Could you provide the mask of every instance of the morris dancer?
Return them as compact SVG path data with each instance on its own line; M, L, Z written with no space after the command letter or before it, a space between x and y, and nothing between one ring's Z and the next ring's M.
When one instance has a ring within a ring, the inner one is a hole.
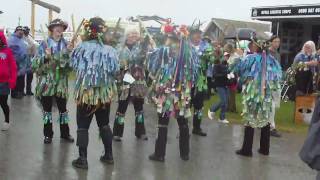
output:
M254 48L258 48L258 52L247 56L241 64L240 69L240 73L242 81L244 84L242 96L243 98L243 112L242 112L245 123L245 128L243 144L241 149L235 152L236 154L244 156L252 156L252 149L254 132L254 128L261 128L260 148L258 152L263 155L269 155L270 137L270 117L272 110L272 103L274 100L271 92L278 91L280 88L280 84L282 73L281 67L277 59L265 51L264 43L259 43L252 39Z
M158 119L158 136L155 145L155 152L149 156L149 160L159 161L163 162L165 159L165 155L167 139L168 125L171 113L174 113L179 126L179 140L180 156L182 160L189 160L189 130L187 117L188 119L191 115L190 107L191 95L191 88L194 86L199 67L199 62L198 57L189 40L188 39L188 35L187 28L184 26L180 28L180 35L178 35L174 28L169 25L164 26L164 31L166 34L166 40L165 45L151 54L148 67L150 77L153 79L154 87L153 86L154 95L153 99L157 105Z
M70 120L68 114L67 106L68 92L68 76L71 71L69 54L72 50L73 47L63 38L63 33L68 27L67 23L59 19L55 19L49 24L48 29L50 33L48 38L41 42L38 52L32 63L32 70L36 73L37 77L36 91L35 94L42 104L43 112L43 119L44 127L43 131L44 135L44 144L51 144L53 136L52 109L54 98L59 111L59 117L58 121L60 125L61 138L66 141L72 143L74 140L69 131L69 126L68 124Z
M145 77L145 64L146 54L148 50L148 41L146 36L142 41L137 30L133 29L126 33L125 45L119 48L119 57L121 68L120 66L121 72L118 79L118 92L119 98L118 107L114 124L113 130L114 140L120 141L123 135L124 129L125 115L130 99L132 102L134 107L135 113L135 135L138 139L147 140L146 132L144 122L144 113L143 109L144 99L146 95L147 91L147 87Z
M112 132L109 123L109 118L111 102L116 92L115 75L119 69L117 52L113 47L103 44L104 34L107 29L104 20L98 17L94 17L89 20L84 22L84 38L82 43L73 51L71 59L72 66L77 73L74 93L77 106L77 124L78 128L77 133L77 145L79 149L79 158L73 161L72 165L77 168L88 169L87 154L87 149L89 141L89 135L88 131L94 115L98 124L101 139L104 145L104 154L100 157L100 161L109 164L113 164L112 143Z

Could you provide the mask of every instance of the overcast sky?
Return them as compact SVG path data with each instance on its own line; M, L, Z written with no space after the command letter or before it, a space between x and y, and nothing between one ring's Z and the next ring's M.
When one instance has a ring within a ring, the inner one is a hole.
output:
M304 4L319 3L319 0L246 0L165 0L43 0L46 2L52 3L61 8L61 14L54 14L54 17L59 17L71 22L71 14L74 14L77 22L83 17L88 18L95 16L99 16L104 18L115 17L113 18L121 17L125 18L129 16L144 15L159 15L163 17L170 17L178 24L191 24L195 18L201 19L201 21L208 21L210 18L215 17L242 20L250 20L250 8L258 6L270 6L283 5ZM0 17L0 26L15 27L18 23L19 16L21 19L21 25L30 25L31 4L30 0L0 0L1 2L0 10L5 12ZM48 20L48 12L43 8L37 6L36 11L36 19L37 27L41 24L46 24Z

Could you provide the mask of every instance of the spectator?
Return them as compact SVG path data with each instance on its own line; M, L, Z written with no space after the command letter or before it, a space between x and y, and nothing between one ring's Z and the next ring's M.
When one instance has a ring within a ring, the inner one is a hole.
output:
M8 130L9 128L9 115L10 111L9 107L7 103L9 93L11 88L12 90L15 86L16 80L16 73L17 69L15 60L11 50L7 47L7 42L4 34L1 30L0 33L0 104L5 116L5 121L2 127L2 130Z
M224 47L224 55L225 61L228 63L229 69L232 73L233 72L237 65L240 60L241 60L239 55L236 52L232 44L226 44ZM236 107L236 102L237 84L237 78L233 73L230 78L230 83L228 86L229 93L228 100L228 112L232 112L235 113L237 112Z
M11 49L14 55L16 61L18 73L17 82L16 88L12 90L11 97L19 99L23 98L24 81L25 73L26 75L27 57L27 46L23 38L24 36L24 30L22 26L18 26L15 30L14 34L11 35L8 41L9 48Z
M213 75L217 92L219 96L220 100L218 103L212 105L208 112L208 118L212 120L214 119L215 113L216 112L220 109L221 109L219 122L226 124L230 123L229 122L226 118L225 114L227 109L228 97L228 71L228 66L226 61L220 62L220 60L215 60L213 72Z
M315 45L313 41L307 41L303 46L302 50L298 53L294 59L294 64L304 64L305 68L298 69L298 70L295 77L296 83L296 95L312 94L313 90L313 86L314 88L313 81L313 76L315 72L316 74L316 67L318 63L316 56L316 50Z
M274 101L272 101L272 111L270 115L270 122L271 122L270 126L271 128L270 135L274 137L281 137L281 134L277 131L275 123L275 112L276 108L280 108L281 93L281 89L277 90L279 91L273 91L272 94ZM269 41L271 45L268 50L269 55L271 56L280 63L281 63L281 57L279 52L278 51L278 50L280 46L280 38L277 36L275 35L271 37Z
M33 73L31 67L31 59L35 56L36 52L36 46L33 39L32 38L29 34L30 30L29 27L25 26L24 28L23 26L24 32L24 39L27 44L27 59L26 76L26 95L31 96L33 95L32 88Z

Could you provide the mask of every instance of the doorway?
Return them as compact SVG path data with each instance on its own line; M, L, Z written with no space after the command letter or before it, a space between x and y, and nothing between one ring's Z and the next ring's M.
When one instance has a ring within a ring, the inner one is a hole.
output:
M318 49L320 49L320 25L313 25L312 28L312 40L315 42L317 50Z

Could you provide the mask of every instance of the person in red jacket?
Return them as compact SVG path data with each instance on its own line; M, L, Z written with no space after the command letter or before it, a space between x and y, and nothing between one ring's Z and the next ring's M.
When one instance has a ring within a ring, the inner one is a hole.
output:
M0 33L0 104L5 116L5 121L2 127L3 132L4 131L8 130L10 125L9 122L9 112L10 112L8 104L7 105L8 96L10 93L10 89L14 89L16 85L17 73L17 68L15 60L13 54L10 49L10 48L7 47L7 42L4 34L1 30Z

